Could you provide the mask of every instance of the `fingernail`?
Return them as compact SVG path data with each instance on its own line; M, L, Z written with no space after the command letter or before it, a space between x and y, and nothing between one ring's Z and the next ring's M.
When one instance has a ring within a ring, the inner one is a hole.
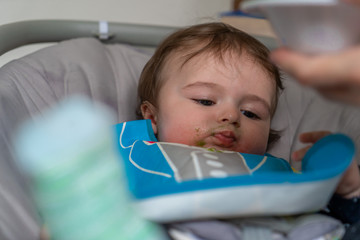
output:
M291 160L296 161L297 161L297 156L296 152L293 152L291 155Z

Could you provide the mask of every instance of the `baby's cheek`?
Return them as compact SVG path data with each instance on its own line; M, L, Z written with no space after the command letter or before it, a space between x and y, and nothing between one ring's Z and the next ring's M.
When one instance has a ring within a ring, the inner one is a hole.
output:
M194 145L194 133L192 132L185 131L180 128L179 129L164 133L161 138L160 141L166 142L179 143L189 145Z
M266 151L267 147L267 139L266 141L262 139L261 140L257 140L256 139L252 140L248 140L248 141L244 143L244 148L243 152L246 153L261 155L264 155Z
M246 133L246 140L245 142L247 150L248 148L249 153L254 154L262 155L266 153L267 146L268 142L269 132L269 128L267 127L259 127L254 129L252 129L252 131Z
M253 130L248 132L244 132L241 134L237 144L236 151L242 153L247 153L251 154L264 155L266 151L267 145L267 138L264 133L257 131Z
M176 142L192 146L197 146L201 147L205 145L205 141L203 139L204 129L203 131L201 127L191 127L187 128L183 128L178 130L178 135L173 137L174 140L176 137Z

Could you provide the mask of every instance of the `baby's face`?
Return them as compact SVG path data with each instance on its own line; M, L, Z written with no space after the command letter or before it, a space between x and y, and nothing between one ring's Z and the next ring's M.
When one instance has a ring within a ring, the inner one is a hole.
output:
M174 58L166 64L163 72L164 82L160 90L158 100L158 107L154 117L155 129L159 141L181 143L189 145L255 154L265 154L270 129L271 109L275 94L275 83L263 69L246 54L242 54L241 58L228 57L224 63L206 55L200 55L190 60L180 69L181 62L178 58Z

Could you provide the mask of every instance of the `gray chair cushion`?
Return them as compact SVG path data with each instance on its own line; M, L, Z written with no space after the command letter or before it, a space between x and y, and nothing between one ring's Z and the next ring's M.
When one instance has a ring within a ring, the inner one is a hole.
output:
M87 96L95 101L99 101L106 104L116 112L118 117L118 122L126 121L135 119L136 93L137 83L141 70L149 58L149 54L128 46L118 44L114 45L104 45L96 39L76 39L64 42L41 50L9 63L0 69L0 177L0 239L11 239L15 240L26 239L38 239L40 221L29 197L26 185L26 181L19 170L14 160L14 154L12 146L12 137L17 128L24 120L29 119L55 104L60 100L71 95L79 94Z
M301 170L301 162L297 162L291 161L290 157L292 152L306 146L298 140L300 134L304 132L322 130L327 130L336 133L343 133L351 137L357 147L357 152L356 159L360 165L360 107L346 105L330 101L320 96L312 89L302 87L295 81L289 77L285 77L284 83L285 89L279 100L279 104L273 119L272 124L273 129L281 130L281 137L279 140L269 152L275 156L283 158L290 161L291 165L297 169Z

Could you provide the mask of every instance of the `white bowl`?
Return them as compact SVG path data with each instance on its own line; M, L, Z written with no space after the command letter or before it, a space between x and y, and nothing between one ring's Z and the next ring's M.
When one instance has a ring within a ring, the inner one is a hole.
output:
M269 20L274 30L282 44L296 50L308 53L315 53L334 52L355 44L360 42L360 8L349 4L343 3L337 0L247 0L242 3L242 10L250 14L263 16Z

